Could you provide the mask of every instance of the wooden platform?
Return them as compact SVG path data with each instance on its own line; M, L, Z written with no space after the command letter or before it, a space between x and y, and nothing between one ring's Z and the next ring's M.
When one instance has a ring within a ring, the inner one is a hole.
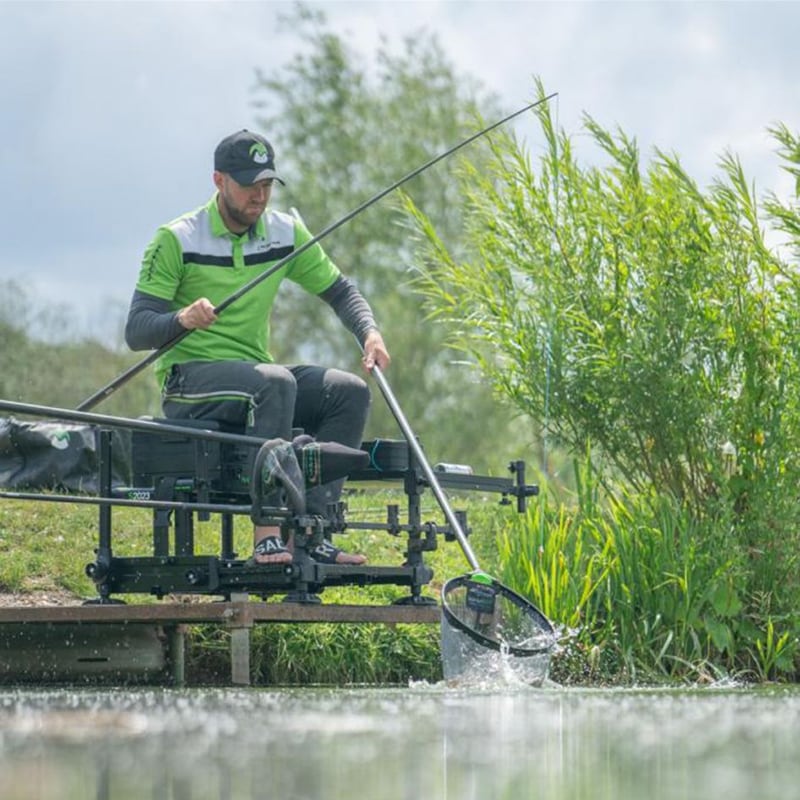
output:
M127 604L94 604L74 606L0 606L0 679L26 674L69 678L79 672L88 676L110 670L143 674L165 672L178 687L185 683L185 633L187 625L214 624L225 626L231 633L231 683L238 685L250 685L250 631L254 625L270 623L332 623L439 624L441 613L439 605L337 605L250 601L248 595L233 595L230 601L210 602Z

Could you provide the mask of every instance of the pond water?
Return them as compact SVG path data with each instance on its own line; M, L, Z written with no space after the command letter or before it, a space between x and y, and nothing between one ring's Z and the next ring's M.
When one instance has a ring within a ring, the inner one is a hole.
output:
M800 689L779 687L752 689L723 686L688 690L589 690L554 687L413 685L405 688L289 689L0 689L0 798L7 800L257 800L270 797L285 800L490 800L532 798L539 800L712 800L795 798L800 791Z

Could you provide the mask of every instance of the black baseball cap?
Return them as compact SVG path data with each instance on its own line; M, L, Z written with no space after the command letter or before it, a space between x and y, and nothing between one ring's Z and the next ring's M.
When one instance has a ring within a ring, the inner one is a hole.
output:
M243 129L224 138L215 149L214 158L214 170L230 175L237 183L247 186L265 179L274 179L283 184L284 182L276 172L275 165L274 150L268 141L258 134Z

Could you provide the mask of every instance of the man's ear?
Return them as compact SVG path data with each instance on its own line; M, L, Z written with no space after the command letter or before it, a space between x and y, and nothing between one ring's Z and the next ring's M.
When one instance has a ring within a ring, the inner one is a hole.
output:
M222 191L223 181L223 173L215 170L212 176L214 184L218 191Z

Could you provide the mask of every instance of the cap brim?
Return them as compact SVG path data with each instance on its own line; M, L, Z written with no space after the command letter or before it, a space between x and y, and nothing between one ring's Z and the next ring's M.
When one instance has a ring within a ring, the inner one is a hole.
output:
M238 183L243 186L248 186L262 180L273 179L285 185L285 183L275 170L267 168L267 169L246 170L228 173Z

